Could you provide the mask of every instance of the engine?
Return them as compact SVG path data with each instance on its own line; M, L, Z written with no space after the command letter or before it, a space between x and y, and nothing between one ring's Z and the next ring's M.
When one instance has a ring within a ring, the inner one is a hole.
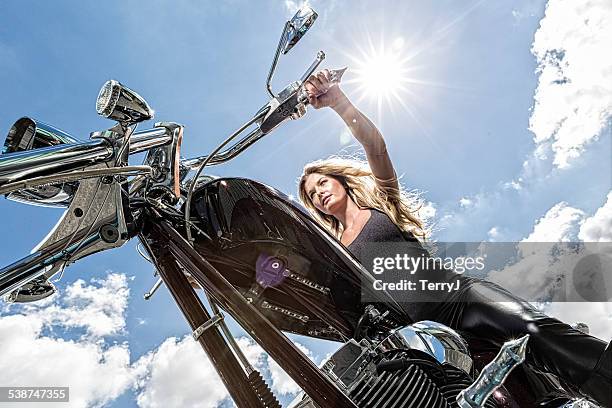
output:
M377 342L366 339L358 341L352 339L347 342L326 361L322 368L326 375L360 407L386 407L391 408L411 406L416 407L457 407L457 395L474 382L472 361L466 343L456 332L446 326L430 321L423 321L392 332L382 340ZM290 406L294 408L313 408L317 406L306 396L299 396ZM499 407L491 397L483 406L491 408Z

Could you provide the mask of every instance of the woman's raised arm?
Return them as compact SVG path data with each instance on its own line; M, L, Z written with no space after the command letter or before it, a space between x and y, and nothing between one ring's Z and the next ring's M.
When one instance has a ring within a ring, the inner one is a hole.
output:
M380 132L372 122L358 109L352 103L337 84L329 83L329 70L322 70L309 78L305 84L309 97L310 104L317 109L324 107L331 107L344 121L355 138L361 143L364 148L369 165L379 187L391 195L396 195L399 191L399 183L392 163L387 151L385 141Z

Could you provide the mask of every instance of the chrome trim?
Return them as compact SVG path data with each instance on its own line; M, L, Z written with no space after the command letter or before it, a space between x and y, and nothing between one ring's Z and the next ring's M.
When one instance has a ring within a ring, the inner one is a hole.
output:
M418 349L431 355L442 364L447 363L469 374L471 370L473 362L467 345L461 336L450 328L441 324L431 321L421 321L409 326L394 331L385 339L378 343L376 347L378 351L387 351L402 348L407 348Z
M195 341L198 341L199 337L207 330L219 324L224 319L223 316L219 315L214 315L216 316L211 317L211 319L205 322L193 331L192 336Z
M130 137L129 153L134 154L170 143L173 139L172 134L164 127L156 127L154 128L136 132Z
M22 181L30 178L50 175L80 169L90 165L106 161L113 157L113 149L108 140L104 139L99 139L88 142L73 144L64 144L56 146L4 154L0 155L0 186L10 183Z
M144 163L154 169L154 171L147 186L146 197L154 199L163 199L167 202L174 204L178 201L181 195L180 190L181 171L180 166L180 151L183 135L183 126L176 123L166 122L161 123L156 123L156 127L164 128L164 135L167 134L170 141L162 146L151 148L145 158Z
M17 190L28 189L52 183L62 183L78 181L89 178L99 177L109 175L138 175L151 173L152 167L144 165L142 166L104 167L96 169L77 171L46 176L36 177L18 182L8 183L0 187L0 194L7 194Z
M88 247L95 245L102 240L97 232L82 243L77 242L66 247L65 244L70 241L66 239L57 242L43 249L36 250L31 254L1 269L0 270L0 297L23 286L34 279L44 276L50 276L61 270L65 263L61 260L66 257L70 257L79 247L87 246Z
M283 55L287 54L300 39L301 39L314 23L318 16L318 15L311 7L304 5L296 13L291 20L286 22L280 37L266 82L266 90L272 98L276 97L271 87L271 83L281 52Z
M153 119L154 113L144 98L134 91L115 80L108 80L101 88L96 101L96 110L99 115L116 121L127 126L146 120Z
M272 98L275 98L275 95L271 87L271 81L275 71L281 52L283 48L283 44L286 38L286 36L290 26L290 22L288 20L284 26L273 60L267 79L266 84L266 89L269 94Z
M579 399L571 399L573 400L567 402L558 408L602 408L601 406L585 398L581 398Z
M307 322L310 318L309 316L298 313L281 306L274 304L264 300L261 304L261 309L268 309L282 314L286 316L291 317L298 320L303 322Z
M490 363L485 366L476 380L470 386L459 393L456 398L457 403L460 408L476 408L483 407L488 399L499 386L501 386L513 369L525 360L527 344L529 338L528 334L518 339L511 340L504 343L496 357Z
M43 277L32 280L25 285L14 291L4 298L7 303L22 303L35 302L51 296L57 291L54 285Z
M315 59L311 65L305 72L300 79L300 83L302 83L306 81L314 72L325 58L326 56L324 52L323 51L319 51ZM329 81L332 82L334 81Z
M60 144L73 144L81 142L67 133L53 126L29 117L22 117L15 122L9 131L4 144L1 154L4 154L46 147L54 146Z
M15 191L6 194L6 198L13 201L31 205L50 207L67 207L70 203L78 186L78 182L72 182L68 183L64 183L51 185L43 185ZM7 187L6 185L0 189L1 190Z
M331 292L331 288L320 285L304 277L303 276L288 269L286 271L288 278L300 284L312 289L316 290L321 293L327 295Z
M283 47L283 54L287 54L312 26L318 17L316 11L309 6L303 5L296 13L289 22L289 29L285 32L285 36L282 40L284 44Z
M81 179L77 190L67 209L52 231L32 250L33 254L22 259L0 270L0 296L16 289L39 277L49 278L69 264L90 254L123 245L129 239L123 204L123 186L126 182L126 177L101 177ZM124 173L126 161L112 150L121 151L127 138L124 133L120 133L110 130L104 133L104 137L91 142L74 145L64 145L0 155L0 180L27 183L37 176L44 180L57 179L98 172L109 172L109 167ZM75 170L81 167L85 171L59 175L51 172ZM95 161L107 159L103 164ZM0 187L9 185L5 181Z

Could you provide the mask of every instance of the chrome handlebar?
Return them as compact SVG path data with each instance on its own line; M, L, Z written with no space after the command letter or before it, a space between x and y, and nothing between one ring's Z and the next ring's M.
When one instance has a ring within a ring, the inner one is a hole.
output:
M321 51L299 81L292 83L260 109L255 116L235 132L213 152L206 156L180 160L178 154L182 132L182 126L170 123L159 123L153 128L132 133L121 128L114 128L107 131L93 133L90 141L79 143L70 142L46 147L0 154L0 194L6 194L22 201L39 201L42 205L51 204L51 200L28 200L28 194L37 194L56 183L64 183L68 187L59 186L55 196L63 199L62 204L69 207L65 214L75 219L90 218L79 209L88 207L85 202L96 199L97 204L90 210L106 216L97 218L95 225L81 225L73 230L68 227L72 221L65 219L64 224L56 226L51 239L47 240L34 257L28 256L0 270L0 297L44 275L41 279L49 278L65 265L91 253L119 246L129 239L126 229L121 200L122 183L126 182L126 175L141 175L130 182L129 195L133 197L144 188L154 187L163 189L165 184L182 181L189 172L184 170L203 169L204 165L215 165L231 160L278 126L287 119L296 119L304 115L308 101L303 85L304 81L314 72L324 58ZM127 166L127 156L146 151L150 151L143 166ZM167 169L180 165L180 170L170 177L166 174L160 183L157 172L158 158ZM225 145L248 129L252 125L258 125L242 138L224 150ZM344 70L332 71L332 78L339 82ZM70 187L71 183L80 183L88 186L76 191ZM104 193L104 197L87 198L92 191L99 195ZM74 196L66 200L64 191ZM189 192L193 191L194 183L190 183ZM190 200L187 196L187 209Z
M191 225L189 218L190 199L196 186L197 178L205 166L223 163L234 158L286 120L299 118L305 114L308 100L303 84L326 57L322 50L298 82L292 83L277 95L272 92L270 84L280 53L286 54L313 24L318 14L306 6L285 24L266 85L271 98L256 114L208 155L189 159L180 159L180 149L184 127L175 123L156 123L154 128L135 132L132 125L153 117L153 112L142 97L113 79L104 84L96 102L98 114L118 121L117 125L110 129L92 134L90 141L82 142L49 125L27 118L18 120L9 133L0 157L0 194L6 194L8 198L37 205L67 207L61 220L30 255L0 270L0 296L21 287L14 294L34 298L43 283L66 265L92 253L120 246L128 241L137 228L125 212L136 214L141 201L155 205L179 205L185 188L190 192L186 195L185 207L187 234L189 238ZM128 166L128 155L147 151L147 155L142 166ZM190 184L186 177L191 170L196 170ZM339 81L344 70L331 74ZM232 141L245 132L249 132L237 142ZM132 198L136 199L134 208L130 205ZM137 176L128 181L130 175Z
M57 174L60 179L64 173L84 168L93 164L107 162L113 159L116 153L111 140L103 137L101 132L92 133L93 140L81 143L73 143L22 151L0 155L0 191L4 194L10 193L3 186L17 186L28 180ZM218 152L209 159L209 155L180 160L180 166L184 169L195 170L205 161L209 165L217 165L233 159L272 130L286 119L297 119L303 115L308 101L303 88L303 83L317 68L326 56L321 50L300 81L293 82L271 100L256 114L258 127L226 149ZM157 124L154 128L135 132L130 136L129 147L129 155L143 152L166 145L174 140L171 129ZM331 70L332 80L339 82L345 70Z

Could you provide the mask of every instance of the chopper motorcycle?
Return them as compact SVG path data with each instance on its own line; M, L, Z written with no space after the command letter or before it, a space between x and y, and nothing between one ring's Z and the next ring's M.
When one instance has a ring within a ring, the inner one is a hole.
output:
M202 174L203 168L231 160L287 120L304 116L309 103L302 85L326 57L321 51L302 77L275 95L270 85L280 54L286 54L305 34L317 18L316 11L304 6L284 27L265 86L271 99L250 119L208 155L191 159L180 159L183 125L169 122L156 123L152 129L135 131L135 124L153 118L153 111L140 95L113 79L102 85L96 104L97 113L118 123L110 129L93 133L85 143L50 125L25 117L18 120L8 132L0 159L0 193L12 200L35 205L62 207L66 211L51 233L25 257L0 270L0 292L9 303L38 301L56 292L50 279L72 263L94 253L118 247L137 237L160 277L145 298L150 298L160 285L165 284L215 368L237 407L281 407L259 372L247 361L223 319L228 312L304 391L290 406L297 407L598 407L552 374L537 372L523 365L527 337L506 343L501 350L486 346L486 339L475 339L432 321L404 324L409 320L397 302L385 292L377 292L377 303L363 304L359 294L372 288L373 276L300 205L276 189L246 178L218 178ZM341 342L342 346L319 369L282 332ZM143 165L129 165L129 155L146 152ZM207 303L197 295L189 280L203 287ZM345 70L331 71L333 80L339 82Z

